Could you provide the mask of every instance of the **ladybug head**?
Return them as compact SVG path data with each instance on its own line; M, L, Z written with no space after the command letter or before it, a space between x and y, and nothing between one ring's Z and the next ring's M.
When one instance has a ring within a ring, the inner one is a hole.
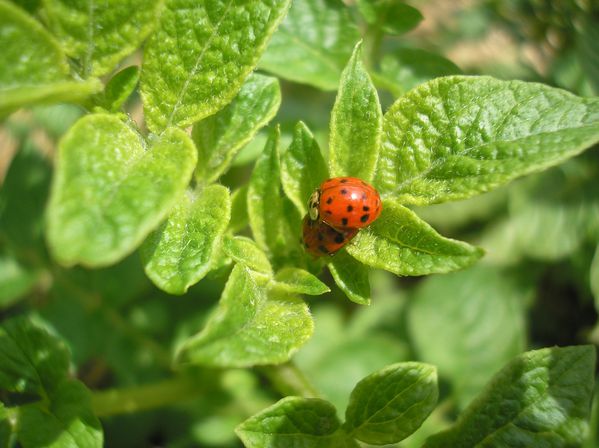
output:
M320 190L317 188L311 196L308 202L308 213L311 220L316 221L319 217Z

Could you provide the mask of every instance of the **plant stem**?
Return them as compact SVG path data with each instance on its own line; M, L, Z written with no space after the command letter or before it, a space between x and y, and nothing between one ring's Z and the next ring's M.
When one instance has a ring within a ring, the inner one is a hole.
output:
M285 396L293 395L308 398L313 398L321 396L314 387L307 379L301 370L291 361L284 364L262 367L258 370L266 376L278 392Z
M152 409L190 399L205 391L201 384L188 375L180 375L173 378L156 383L128 388L92 392L92 406L95 414L99 417L105 417L120 414L138 412Z

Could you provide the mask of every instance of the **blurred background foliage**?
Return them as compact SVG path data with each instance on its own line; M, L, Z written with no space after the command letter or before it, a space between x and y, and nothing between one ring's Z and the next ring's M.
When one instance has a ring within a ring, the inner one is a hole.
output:
M400 446L417 448L427 435L444 428L504 363L524 350L555 345L599 344L599 181L599 151L595 148L558 167L518 181L497 191L467 200L415 210L444 235L479 244L488 252L480 264L459 273L418 278L398 278L380 271L371 272L372 306L363 308L348 301L329 277L324 280L334 290L328 295L307 298L315 320L315 335L293 360L323 395L342 410L356 381L391 362L419 360L438 365L441 382L440 405L421 429ZM134 386L170 377L170 349L201 326L222 291L228 271L215 271L181 297L170 296L153 287L143 272L137 253L109 269L60 268L49 260L43 239L43 216L57 140L84 111L73 105L37 107L11 115L0 129L0 317L5 318L27 310L45 319L70 345L77 376L92 389ZM410 33L384 39L374 81L380 88L384 110L402 92L432 77L460 72L544 82L586 96L599 94L599 3L593 0L413 0L410 4L420 10L425 19ZM258 369L221 372L203 369L197 372L206 393L177 406L102 419L106 442L109 447L186 446L228 447L241 446L231 429L280 397ZM325 148L329 116L336 94L282 79L283 102L275 121L281 123L285 148L296 121L304 120ZM233 167L220 181L233 191L248 181L254 159L265 144L261 134L238 155ZM135 120L141 115L140 98L134 94L125 107ZM39 1L17 2L33 13L38 13ZM588 437L587 447L599 446L596 431ZM595 408L591 427L599 427L599 413Z

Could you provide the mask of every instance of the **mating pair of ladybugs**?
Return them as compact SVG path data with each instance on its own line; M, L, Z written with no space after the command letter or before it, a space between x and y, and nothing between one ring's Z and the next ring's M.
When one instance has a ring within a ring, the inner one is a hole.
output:
M332 255L343 247L358 233L359 229L366 227L379 217L382 207L380 197L377 191L371 186L358 178L350 177L339 177L324 181L309 199L308 213L303 220L303 243L306 251L315 256Z

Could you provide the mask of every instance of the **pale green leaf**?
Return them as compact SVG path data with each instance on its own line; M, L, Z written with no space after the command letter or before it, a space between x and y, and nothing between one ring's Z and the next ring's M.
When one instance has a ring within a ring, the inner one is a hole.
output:
M223 251L234 261L241 264L254 271L272 276L272 268L268 259L265 254L256 244L253 240L242 236L237 236L230 238L226 238L223 244Z
M275 287L282 290L290 293L294 293L310 295L320 295L331 291L330 289L314 275L303 269L288 267L277 272L274 278L275 282Z
M373 176L380 146L382 127L382 113L377 92L361 60L361 43L358 43L342 75L336 101L332 111L330 128L329 159L330 172L332 177L351 176L363 179L370 182Z
M480 395L460 416L456 424L448 430L428 439L425 448L523 447L577 447L581 444L588 425L591 398L594 384L595 349L592 345L558 348L548 348L525 353L516 358L495 375Z
M203 278L211 270L211 264L230 219L230 196L227 188L220 185L211 185L198 192L189 191L182 195L165 222L145 240L140 251L146 274L160 289L172 294L184 294L188 288Z
M67 55L76 60L78 64L77 69L84 78L103 75L111 71L122 58L136 50L153 29L162 5L162 0L104 0L100 2L93 0L74 1L64 0L44 0L44 9L50 28L60 41Z
M523 351L526 345L526 304L532 292L531 286L498 269L481 266L476 266L462 272L428 278L420 285L409 304L407 318L409 334L419 359L437 366L441 377L449 381L458 404L462 409L479 393L490 377L511 359Z
M423 18L422 14L416 9L398 0L358 0L357 5L360 12L369 24L389 34L402 34L416 27Z
M184 132L174 129L168 130L146 150L141 136L122 122L115 116L99 114L85 116L71 128L60 143L48 210L47 240L54 257L65 266L80 263L90 266L100 266L114 263L134 250L145 238L167 215L187 186L196 163L196 151L190 139Z
M198 150L198 163L196 175L200 180L208 183L217 179L228 169L230 164L241 148L254 138L257 132L273 118L279 107L281 99L280 87L277 79L257 74L251 74L247 79L233 101L219 112L200 121L194 125L192 136Z
M337 285L346 295L353 302L363 305L369 305L371 293L369 278L369 269L355 259L347 255L346 251L339 251L332 259L328 266L330 272Z
M399 442L414 432L424 421L435 407L438 398L437 373L435 367L425 364L412 362L391 365L366 377L358 383L352 392L346 412L346 420L344 427L349 434L362 441L379 445Z
M472 264L482 256L482 250L462 242L442 237L437 232L410 210L392 201L386 201L383 205L383 210L379 218L369 227L360 231L356 237L346 246L348 253L360 262L375 268L385 269L398 275L424 275L434 273L444 273L463 268Z
M249 220L247 206L247 201L248 185L245 184L233 192L231 196L231 218L228 230L232 233L238 232L248 226Z
M281 181L286 194L303 216L307 211L307 204L311 195L329 175L321 152L317 142L307 126L302 122L298 122L295 127L292 142L282 158Z
M357 448L357 444L340 430L340 423L333 405L324 400L314 398L286 397L263 411L251 417L237 427L235 431L247 448L287 448L292 447L319 448Z
M130 66L115 74L106 85L102 103L107 110L114 112L118 112L122 107L125 102L134 90L137 85L139 79L140 73L139 67L135 66Z
M315 86L324 90L335 90L339 82L340 75L351 54L353 47L360 37L357 29L351 18L347 7L339 0L303 0L294 1L287 16L273 37L265 53L260 61L260 67L286 79Z
M258 286L251 273L241 265L236 265L230 276L217 308L208 321L202 332L184 342L177 352L177 363L182 364L197 364L222 367L247 367L256 365L281 363L287 361L296 350L307 341L313 331L313 324L308 308L304 302L297 297L271 294L267 296L263 288Z
M18 317L4 322L0 328L0 388L12 392L37 394L43 396L48 392L59 385L68 373L69 361L69 352L64 343L53 336L43 327L24 318Z
M291 0L249 0L241 2L230 0L206 0L190 4L184 0L167 0L165 9L162 14L159 27L146 46L142 71L141 92L148 126L153 132L158 132L170 126L184 127L215 113L233 99L245 79L254 68L270 37L287 11Z
M65 381L49 395L50 401L48 407L32 404L20 407L18 411L16 434L18 440L24 448L95 448L101 448L103 444L103 436L100 423L92 411L89 391L82 383L73 380Z
M599 245L598 245L594 255L590 269L590 274L589 274L591 290L593 294L595 303L595 309L599 311Z
M401 202L421 205L465 198L490 190L519 176L547 168L579 153L599 140L599 100L579 98L565 91L539 84L516 81L502 81L487 77L472 77L454 76L434 80L419 86L397 100L385 115L383 124L384 136L377 168L375 184L383 196L391 196Z

